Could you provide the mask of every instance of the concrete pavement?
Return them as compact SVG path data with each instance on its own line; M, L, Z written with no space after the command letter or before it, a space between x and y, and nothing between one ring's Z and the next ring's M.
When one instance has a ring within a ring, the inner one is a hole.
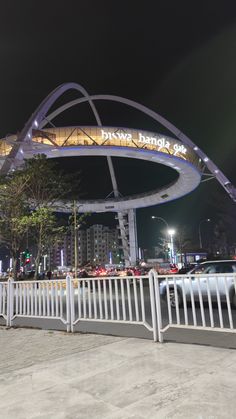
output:
M194 345L171 343L158 344L148 340L84 334L71 334L41 330L25 329L10 329L0 328L1 349L0 354L0 418L28 419L32 418L83 419L106 419L180 418L197 419L234 418L236 409L235 387L236 381L236 351L234 350Z

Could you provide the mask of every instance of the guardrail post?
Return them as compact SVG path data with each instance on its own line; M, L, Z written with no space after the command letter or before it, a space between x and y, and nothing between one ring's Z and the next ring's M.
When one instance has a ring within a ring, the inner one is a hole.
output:
M11 278L8 279L7 292L7 314L6 325L9 327L11 327L12 323L13 311L14 300L13 283L13 279Z
M153 280L154 278L154 272L155 271L151 270L148 275L149 277L149 288L150 294L151 312L152 319L153 335L153 339L156 343L157 339L157 320L155 302L155 296Z
M157 272L153 270L154 280L155 295L156 307L157 324L158 332L158 339L161 344L163 341L162 323L162 319L161 302L160 293L159 282Z
M71 278L70 283L70 330L73 334L74 330L74 320L75 316L74 311L75 313L74 306L74 282L73 278Z
M67 276L66 279L66 316L67 332L70 332L71 330L71 303L72 305L71 296L71 290L70 292L71 284L71 280L70 276Z

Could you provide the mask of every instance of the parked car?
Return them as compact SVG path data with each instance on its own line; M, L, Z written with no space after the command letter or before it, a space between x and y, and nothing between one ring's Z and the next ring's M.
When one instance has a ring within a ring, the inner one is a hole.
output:
M183 302L183 281L184 283L184 289L186 297L186 301L191 301L191 284L195 301L199 299L198 277L203 301L207 301L208 299L207 277L212 301L217 301L217 290L216 286L217 280L215 274L222 274L222 276L218 275L218 284L219 294L222 301L226 301L226 290L227 288L231 304L232 303L236 308L236 288L234 280L236 277L236 260L220 260L216 261L207 261L200 264L193 269L184 277L176 277L176 285L178 296L178 302L180 307ZM174 279L168 280L171 306L176 307L176 299L174 289ZM160 283L160 293L163 298L166 298L167 288L167 281L165 280ZM231 275L227 277L227 274L232 274L235 273L235 277ZM199 274L202 276L195 276Z

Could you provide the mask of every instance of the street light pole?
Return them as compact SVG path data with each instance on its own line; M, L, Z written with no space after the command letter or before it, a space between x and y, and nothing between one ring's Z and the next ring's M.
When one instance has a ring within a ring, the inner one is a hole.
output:
M200 249L202 249L202 243L201 228L201 224L204 222L209 222L211 221L208 217L208 219L201 220L199 223L198 231L199 237L199 241Z
M74 255L75 261L74 259L75 275L75 280L77 276L78 258L78 253L77 249L78 245L77 228L77 214L76 201L74 201Z
M167 227L166 234L166 240L168 244L168 235L169 225L167 221L163 218L158 216L153 216L150 218L155 219L156 219L163 222L166 226ZM168 253L167 255L167 261L168 259Z
M78 209L83 205L78 205L80 206L76 207L76 201L74 200L74 237L74 260L75 278L75 280L77 276L78 262L78 231L79 225L77 225L77 213Z
M168 233L170 236L170 240L171 250L170 254L171 258L171 262L174 263L175 263L174 252L174 248L173 235L175 234L175 230L171 229L170 230L169 228Z

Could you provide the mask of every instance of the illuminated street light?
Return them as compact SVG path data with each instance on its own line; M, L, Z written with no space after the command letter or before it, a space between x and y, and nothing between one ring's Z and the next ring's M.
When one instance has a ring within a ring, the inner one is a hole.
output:
M202 249L202 244L201 229L201 224L205 222L211 222L211 219L208 218L208 219L201 220L199 223L198 231L199 235L199 241L200 249Z
M168 229L168 232L167 230L169 237L170 235L170 258L172 263L175 263L174 250L174 246L173 237L175 233L175 230L173 229Z
M165 224L167 228L166 233L166 241L168 244L168 235L169 235L168 231L171 231L168 223L163 217L155 216L151 216L152 219L156 219L157 221L161 221ZM168 259L168 254L167 256L167 261Z

